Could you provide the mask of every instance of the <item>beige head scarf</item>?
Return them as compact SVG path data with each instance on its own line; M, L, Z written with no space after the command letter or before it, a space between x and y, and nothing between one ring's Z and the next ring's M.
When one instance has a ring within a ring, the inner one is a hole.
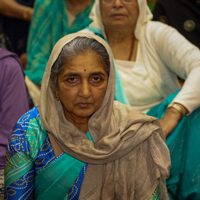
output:
M78 33L65 36L59 40L55 46L48 61L42 82L40 106L40 115L43 128L55 137L55 139L63 151L72 156L84 162L88 163L87 169L81 189L81 193L79 199L95 200L102 199L106 200L117 199L128 199L147 200L158 185L160 180L165 179L169 174L170 160L168 148L163 140L163 134L158 119L147 116L127 106L114 101L115 74L112 54L110 49L106 42L97 36L83 33ZM51 82L50 78L51 68L58 57L64 45L78 36L89 37L95 39L105 46L109 55L111 64L110 69L110 73L107 90L101 107L91 117L88 124L90 134L94 140L94 144L88 139L86 135L65 119L61 102L56 101L55 97L51 88ZM167 199L164 183L160 181L160 186L162 199Z
M147 22L153 18L153 16L151 13L150 9L148 8L146 0L136 0L138 1L139 11L139 15L138 17L136 26L135 31L135 36L139 41L140 39L140 33L141 27L147 23ZM90 15L90 20L91 18L93 22L88 26L93 27L99 29L103 34L105 38L106 36L103 23L102 21L100 9L100 0L95 0L95 2L92 8Z

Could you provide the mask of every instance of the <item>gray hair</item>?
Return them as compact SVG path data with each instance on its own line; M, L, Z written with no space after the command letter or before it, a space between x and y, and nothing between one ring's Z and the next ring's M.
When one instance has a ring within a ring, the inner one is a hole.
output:
M60 74L64 67L64 64L68 61L72 59L77 55L81 54L85 54L87 51L96 52L105 67L106 71L108 74L109 76L110 70L110 63L109 56L105 47L100 43L96 40L92 38L84 37L77 37L65 45L62 49L62 50L57 59L53 65L51 71L51 76L52 84L54 91L57 87L57 83L58 75Z

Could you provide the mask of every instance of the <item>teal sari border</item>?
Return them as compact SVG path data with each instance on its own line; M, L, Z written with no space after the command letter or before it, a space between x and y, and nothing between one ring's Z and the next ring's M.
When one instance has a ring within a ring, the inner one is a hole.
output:
M63 199L67 200L67 194L74 183L85 164L85 163L80 161L73 157L65 153L64 153L53 162L47 165L35 178L35 188L34 199L39 200L47 199L50 200L63 200ZM85 133L92 142L93 142L92 138L89 133Z

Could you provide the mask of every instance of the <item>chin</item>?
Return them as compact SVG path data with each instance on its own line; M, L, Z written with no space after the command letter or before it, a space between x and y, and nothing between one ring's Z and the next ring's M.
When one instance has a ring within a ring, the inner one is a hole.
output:
M80 111L76 113L76 115L77 117L88 118L92 116L94 112L95 111L89 111L85 110L84 112L84 110L82 111L80 113Z
M126 26L127 25L122 22L116 22L112 24L112 27L115 28L125 28Z

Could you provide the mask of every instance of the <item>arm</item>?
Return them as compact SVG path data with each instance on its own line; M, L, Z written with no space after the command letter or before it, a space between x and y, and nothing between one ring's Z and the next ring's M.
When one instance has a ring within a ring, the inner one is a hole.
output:
M0 148L0 153L2 156L5 155L5 148L7 141L8 138L12 132L12 130L18 119L25 113L29 110L28 102L23 73L21 67L17 61L17 60L12 57L9 57L9 59L5 59L1 60L0 75L0 127L1 133Z
M20 199L32 199L33 197L34 183L34 178L35 172L34 167L34 163L30 155L30 147L23 129L21 125L20 124L16 124L14 128L13 132L8 141L8 143L6 155L5 178L5 199L9 200Z
M199 107L198 88L199 83L200 67L196 67L198 68L193 69L186 80L184 84L182 89L174 99L172 102L177 104L181 109L183 113L183 116L189 113L189 109L191 111ZM174 108L168 108L165 114L161 120L160 121L164 131L165 136L167 137L167 136L176 126L180 120L181 118L180 112L179 112ZM194 94L190 91L192 90L196 91L196 94ZM190 87L194 85L195 89Z
M155 35L155 42L156 50L158 54L163 61L170 70L183 79L186 80L182 89L173 101L178 104L181 108L184 115L188 113L192 113L194 110L200 106L200 92L198 88L200 84L199 73L200 75L200 50L193 45L174 29L169 27L165 25L161 25ZM174 128L175 128L179 121L181 116L179 112L173 108L169 108L163 118L161 120L161 124L163 128L166 137Z
M52 49L53 48L52 41L52 33L51 14L49 5L46 3L50 2L46 0L44 4L42 1L36 1L34 9L35 9L34 15L31 24L29 31L28 42L27 46L28 64L25 72L33 82L37 85L41 85L42 78Z
M33 9L20 4L14 0L0 0L0 12L1 14L6 16L20 19L28 21L31 21L33 13Z
M163 130L165 137L166 138L169 134L170 133L174 130L178 123L181 119L182 117L179 112L179 111L172 107L173 108L168 108L165 114L161 119L160 122L163 129ZM183 113L183 115L185 115L189 112L188 111L182 104L177 103L178 106L182 109Z

